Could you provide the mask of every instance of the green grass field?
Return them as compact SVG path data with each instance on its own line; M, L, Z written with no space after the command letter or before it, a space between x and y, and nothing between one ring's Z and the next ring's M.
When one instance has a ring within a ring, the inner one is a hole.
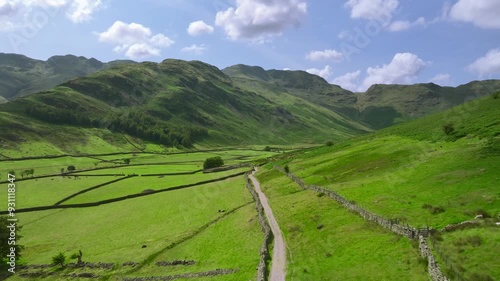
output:
M287 280L427 280L426 266L419 262L419 252L408 239L400 237L383 229L377 225L365 221L360 217L348 211L331 199L324 197L318 197L316 193L309 191L302 191L299 186L278 171L273 170L259 172L258 177L264 190L270 201L273 211L284 234L289 251L289 260ZM324 227L318 229L319 224Z
M245 187L243 175L229 179L192 187L89 208L61 209L16 214L22 229L22 243L25 247L21 263L29 264L50 264L53 256L60 252L65 253L68 257L79 250L83 250L85 262L110 262L115 264L112 271L98 269L90 270L106 280L120 280L124 276L163 276L226 269L235 270L232 274L213 277L219 280L247 280L253 278L259 261L259 251L263 236L258 223L252 199ZM167 155L126 153L117 155L84 157L71 157L1 162L1 169L5 176L10 169L17 171L34 168L36 176L60 173L60 167L75 165L78 172L71 175L29 179L16 182L16 196L17 208L49 206L64 198L87 188L121 178L121 176L86 176L90 174L144 174L188 172L201 169L204 159L214 156L220 156L230 164L244 160L251 161L277 155L273 152L246 150L230 150L226 151L173 154ZM247 167L207 174L199 172L195 174L172 176L137 176L113 183L74 197L62 204L93 202L138 193L146 189L155 190L220 178L249 170ZM196 260L194 266L181 266L159 267L155 265L157 261L183 260ZM52 276L50 280L66 280L63 274L79 273L83 270L68 268ZM138 266L134 268L121 264L128 261L137 262ZM129 158L132 165L126 166L120 163ZM2 188L0 196L7 197L7 190ZM16 275L8 280L26 280ZM108 167L79 173L78 170L101 168ZM160 162L172 162L177 164L164 165ZM243 157L240 161L233 159Z

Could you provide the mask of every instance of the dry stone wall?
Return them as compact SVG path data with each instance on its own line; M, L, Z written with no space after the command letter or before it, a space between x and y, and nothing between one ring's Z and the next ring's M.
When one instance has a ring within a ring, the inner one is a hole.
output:
M426 258L428 263L428 272L430 276L433 281L450 281L443 274L433 254L427 243L426 238L422 236L419 236L419 247L422 257Z

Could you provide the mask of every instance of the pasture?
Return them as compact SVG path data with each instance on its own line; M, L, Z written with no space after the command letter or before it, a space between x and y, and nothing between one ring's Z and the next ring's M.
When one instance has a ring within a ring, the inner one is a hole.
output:
M20 243L25 246L20 263L28 266L50 264L54 255L65 253L68 262L77 262L68 258L79 250L83 251L83 261L95 264L108 264L109 268L82 268L67 267L61 270L56 267L50 267L45 269L29 268L20 271L8 280L36 280L43 277L52 280L66 280L70 274L88 273L97 275L102 280L118 280L135 277L184 275L211 272L213 280L246 280L254 278L263 236L257 218L253 200L247 189L242 174L250 168L242 167L220 172L204 173L200 171L204 160L209 157L221 156L227 164L256 161L277 154L272 152L259 151L232 150L226 151L173 154L169 155L124 153L116 155L76 156L47 159L21 160L0 162L0 169L4 175L11 170L19 171L34 168L36 173L16 182L17 217L22 228ZM94 202L142 193L143 196L91 207L77 207L83 203ZM54 205L57 201L62 205L77 204L75 208L54 209L26 212L18 209ZM76 171L61 173L60 168L75 165ZM189 264L168 265L168 263L182 260L193 261ZM0 196L7 197L7 190L2 188ZM128 166L123 159L131 159ZM175 188L188 185L180 190ZM26 274L33 274L29 279Z

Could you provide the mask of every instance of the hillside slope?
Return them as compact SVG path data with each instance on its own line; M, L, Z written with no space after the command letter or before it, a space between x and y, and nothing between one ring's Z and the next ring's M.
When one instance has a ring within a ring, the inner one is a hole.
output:
M288 96L293 96L314 105L318 108L324 108L365 124L374 129L379 129L441 111L473 99L479 98L500 91L500 80L475 81L456 87L444 87L434 84L396 85L374 85L365 92L355 94L336 85L330 84L321 77L302 71L265 70L260 67L243 65L239 64L223 69L225 73L233 79L238 86L279 102L289 100Z
M82 56L78 57L73 55L57 56L53 56L45 61L32 59L22 55L12 54L0 53L0 103L22 96L30 95L39 91L47 90L75 77L84 76L117 64L126 63L135 63L132 61L116 61L104 63L93 58L88 59Z
M432 236L431 240L441 266L448 277L460 276L465 280L495 280L500 277L500 272L494 261L494 253L500 251L498 226L500 207L500 195L498 188L500 157L500 99L497 94L475 100L445 111L349 140L343 141L337 144L286 155L265 167L272 173L273 165L288 166L290 172L307 183L321 186L336 192L354 204L385 218L416 227L430 227L441 231ZM459 224L465 221L473 221L466 226ZM473 219L479 215L484 219Z
M18 99L0 106L0 112L4 117L2 126L10 129L0 134L0 138L5 142L11 142L22 139L29 141L34 135L43 136L47 126L70 126L75 132L83 128L102 129L117 133L123 133L145 140L164 145L190 147L195 143L212 146L250 144L281 144L323 142L329 139L342 139L368 131L367 127L338 115L324 111L320 116L314 112L302 111L293 112L272 100L237 87L229 77L215 67L198 61L189 62L169 59L159 63L122 64L79 78L73 79L49 90ZM8 124L22 118L26 121L22 127Z

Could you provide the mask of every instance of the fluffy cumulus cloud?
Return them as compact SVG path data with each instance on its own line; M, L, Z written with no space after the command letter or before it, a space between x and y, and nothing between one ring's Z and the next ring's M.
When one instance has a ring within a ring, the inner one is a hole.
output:
M193 36L197 36L199 35L212 33L214 30L214 28L203 21L196 21L191 23L190 23L187 30L188 34Z
M426 21L425 18L421 17L419 18L413 22L407 21L394 21L387 27L389 31L395 32L402 31L409 29L413 27L420 26L424 26L426 25Z
M360 87L359 86L359 79L361 72L362 71L358 70L357 71L344 74L344 75L335 78L330 82L333 84L338 85L345 89L347 89L353 91L358 91Z
M115 44L114 51L120 53L125 53L126 56L133 59L140 59L152 56L160 56L161 48L166 48L171 46L175 42L163 34L159 33L153 35L152 31L149 28L137 23L132 23L128 24L120 21L117 21L105 31L97 34L100 42Z
M397 53L393 58L391 62L382 66L370 67L367 70L367 75L362 84L360 90L365 90L374 84L407 84L412 83L421 70L428 64L413 53Z
M360 19L375 20L387 23L391 21L393 15L399 7L399 0L349 0L344 4L347 8L351 9L351 18L356 19Z
M327 50L319 51L312 51L308 54L306 56L307 59L313 61L326 61L324 60L341 61L343 58L343 54L340 52L333 49L325 49Z
M489 51L485 56L479 58L474 62L467 67L470 71L474 72L482 76L490 76L495 74L498 75L500 74L500 49L493 49Z
M449 17L454 20L460 21L469 22L479 27L483 28L496 29L500 29L500 1L496 0L459 0L449 9Z
M331 66L327 65L322 69L312 68L306 70L306 72L310 73L311 74L317 75L325 79L327 79L331 76L332 72Z
M60 11L64 11L68 19L75 23L79 23L89 21L96 12L105 7L105 6L102 0L8 0L10 1L0 0L0 30L5 30L11 28L21 28L26 25L25 18L29 18L31 13L36 9L42 8L46 15L50 16L56 14Z
M181 51L185 53L189 53L197 55L199 55L203 54L206 49L205 45L198 45L194 44L190 46L182 48Z
M222 27L225 31L228 37L233 40L244 39L249 39L255 41L261 41L273 36L280 35L283 31L291 26L298 26L307 13L307 6L306 1L302 0L236 0L236 7L231 7L224 11L219 11L216 15L216 25Z

